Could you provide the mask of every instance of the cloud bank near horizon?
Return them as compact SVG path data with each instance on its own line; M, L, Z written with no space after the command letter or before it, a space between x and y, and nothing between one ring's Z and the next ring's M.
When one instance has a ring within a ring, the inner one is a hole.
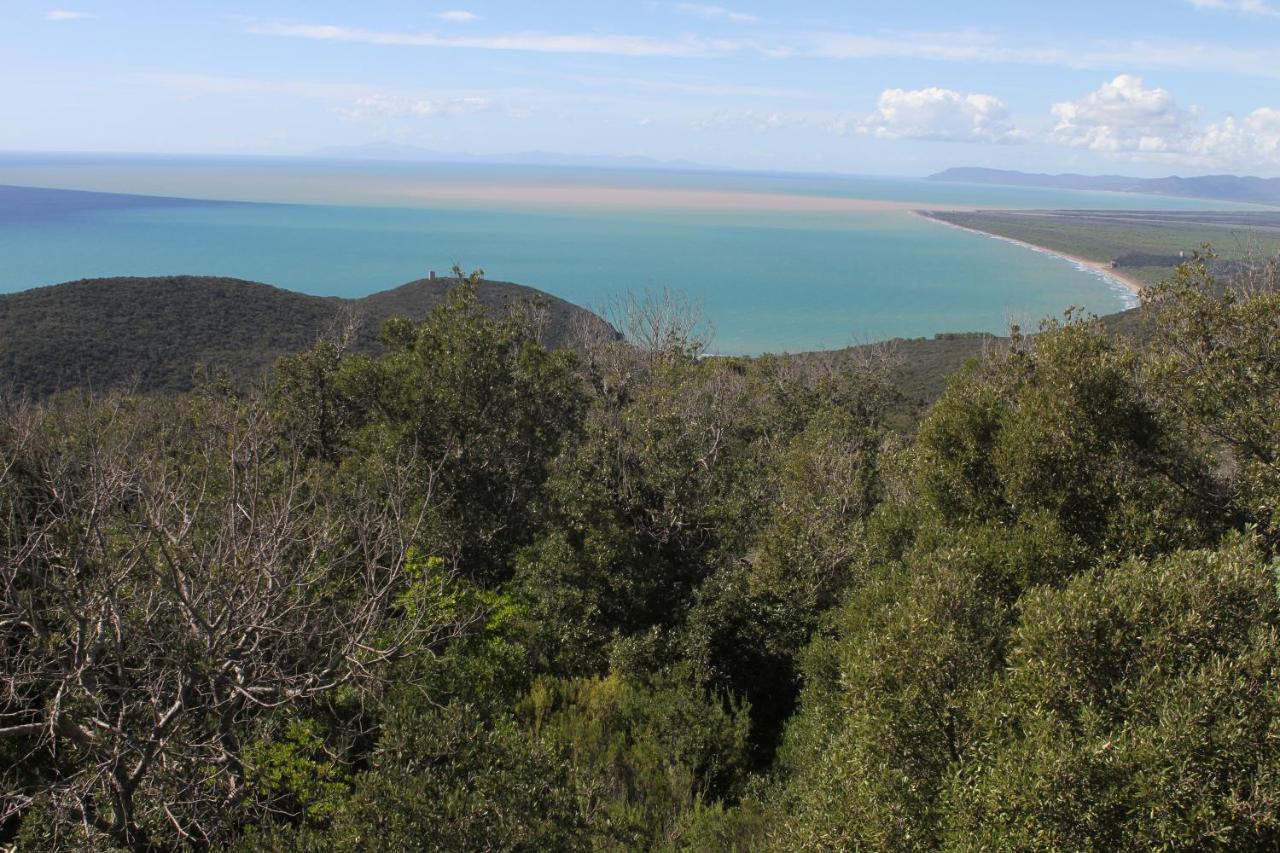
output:
M1242 117L1228 116L1220 122L1202 122L1199 108L1182 109L1170 92L1161 88L1147 88L1142 77L1121 74L1078 99L1054 104L1051 111L1058 121L1051 134L1054 140L1067 146L1092 150L1121 159L1210 167L1243 168L1258 164L1280 165L1280 110L1267 106L1259 107Z
M1111 170L1118 161L1148 171L1167 166L1280 174L1280 63L1274 58L1280 0L1136 0L1131 4L1079 0L1069 9L923 0L907 8L794 0L784 9L760 0L654 0L602 5L576 0L544 7L499 0L457 6L390 0L356 10L283 0L251 16L182 6L163 18L147 14L146 0L113 0L109 16L93 5L68 9L32 5L0 33L0 47L24 83L0 108L0 149L170 150L176 153L226 150L289 153L374 142L483 154L518 146L567 153L682 159L733 167L812 171L927 172L964 162L1030 169Z

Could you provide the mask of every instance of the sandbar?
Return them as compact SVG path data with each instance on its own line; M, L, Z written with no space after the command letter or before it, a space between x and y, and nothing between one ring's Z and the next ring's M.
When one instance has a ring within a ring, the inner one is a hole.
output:
M1142 281L1115 269L1108 263L1088 259L1080 256L995 233L962 225L930 215L935 211L954 211L958 208L934 206L929 209L914 209L913 212L924 218L937 223L971 233L1009 243L1066 260L1080 267L1087 268L1105 279L1127 288L1136 297L1140 297L1145 285Z
M826 196L721 190L597 185L492 185L458 184L454 185L408 186L401 190L401 198L419 204L443 202L451 204L507 204L519 206L558 208L589 208L667 210L704 210L821 213L859 213L893 211L912 212L920 206L918 202ZM958 210L966 208L934 205L937 210Z
M320 172L293 168L276 173L260 169L126 168L0 168L0 183L46 188L163 196L218 201L426 208L505 208L554 211L590 210L633 211L706 211L816 214L909 213L926 203L935 210L959 210L971 208L919 201L907 201L713 187L688 187L620 182L508 182L454 180L381 172Z

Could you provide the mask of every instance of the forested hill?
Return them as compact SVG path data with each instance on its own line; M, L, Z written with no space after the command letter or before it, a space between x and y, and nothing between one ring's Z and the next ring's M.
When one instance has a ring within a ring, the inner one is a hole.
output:
M131 385L144 392L174 392L190 389L200 368L224 369L233 381L244 382L262 374L278 357L310 348L319 336L339 330L349 317L356 322L356 349L376 352L378 327L391 315L421 319L450 292L457 279L419 280L359 299L317 297L238 279L192 276L87 279L0 296L0 388L38 397L70 388L108 389ZM543 342L553 347L565 346L577 322L603 322L583 309L542 292L516 284L485 281L476 296L487 309L505 311L526 299L533 299L545 316Z
M1280 178L1267 179L1247 176L1221 175L1186 177L1172 176L1154 179L1146 179L1114 175L1091 176L1076 174L1034 174L1015 171L981 168L952 168L930 176L927 180L1077 190L1122 192L1280 205Z

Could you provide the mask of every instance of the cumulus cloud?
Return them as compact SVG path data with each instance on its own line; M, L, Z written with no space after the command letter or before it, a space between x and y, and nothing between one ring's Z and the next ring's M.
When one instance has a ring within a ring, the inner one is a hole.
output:
M1280 109L1264 107L1255 110L1242 118L1229 117L1219 123L1209 125L1193 137L1187 151L1194 163L1213 166L1222 165L1250 170L1261 166L1275 168L1280 166Z
M1202 123L1197 109L1181 109L1172 94L1161 88L1147 88L1141 77L1122 74L1079 99L1053 105L1052 112L1058 122L1051 135L1059 143L1129 159L1166 161L1208 168L1259 169L1280 166L1280 109L1261 107L1240 118L1229 116L1218 123Z
M351 106L339 108L335 111L344 118L351 120L360 120L370 118L438 117L460 115L488 111L495 108L493 99L482 97L431 98L381 94L372 94L358 98Z
M442 12L436 14L435 17L440 20L451 23L468 23L477 20L479 16L469 11L461 10L451 10Z
M1226 11L1274 17L1280 16L1280 9L1267 0L1189 0L1196 9L1207 10Z
M1175 98L1167 91L1160 88L1146 89L1142 77L1121 74L1080 99L1053 104L1052 113L1058 121L1052 133L1057 141L1070 146L1111 153L1133 151L1152 153L1176 150L1191 130L1192 115L1178 107Z
M857 130L886 139L912 139L963 142L1013 142L1023 138L1010 121L1007 109L1000 99L988 94L968 94L948 89L933 87L919 90L887 89L880 95L877 111L858 125Z
M45 19L52 21L66 21L77 20L92 17L89 13L78 11L62 9L54 9L46 12Z

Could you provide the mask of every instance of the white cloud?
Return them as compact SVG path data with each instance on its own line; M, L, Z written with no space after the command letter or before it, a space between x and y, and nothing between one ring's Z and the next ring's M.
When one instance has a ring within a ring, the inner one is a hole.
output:
M1084 148L1125 159L1170 162L1205 168L1224 168L1250 171L1274 169L1280 165L1280 110L1264 106L1240 118L1229 116L1217 123L1201 123L1198 109L1181 109L1172 94L1161 88L1147 88L1141 78L1131 75L1121 75L1079 99L1053 105L1052 112L1058 121L1052 133L1053 140L1073 147Z
M857 130L885 139L911 139L962 142L1011 142L1020 140L1022 136L1011 123L1006 107L1000 99L988 94L967 94L948 89L934 87L918 90L888 89L880 95L877 111L858 125Z
M705 131L726 130L762 132L800 126L807 122L803 116L775 111L765 112L753 110L744 111L718 111L708 116L693 121L692 126L695 131L701 132Z
M813 36L805 54L831 59L907 58L925 60L988 63L1014 63L1064 65L1071 63L1075 52L1060 45L1016 44L1013 40L970 30L954 32L920 32L872 35L839 33L820 33Z
M711 38L694 35L662 36L612 34L525 32L488 36L445 35L429 32L375 30L332 25L249 22L247 31L261 35L381 45L637 57L718 57L749 52L775 58L798 57L844 60L891 58L974 64L1031 65L1080 69L1117 67L1167 68L1280 78L1280 67L1273 49L1246 49L1235 45L1176 40L1090 40L1078 43L1012 38L1007 34L968 29L953 31L885 33L871 35L828 32L753 33L753 37Z
M383 45L478 49L551 53L577 53L640 57L682 57L705 56L737 49L728 43L689 36L668 39L643 36L578 34L554 34L530 32L484 37L445 36L424 32L400 32L378 31L329 25L255 24L249 28L253 34L293 37L324 41L349 42Z
M158 86L171 91L180 98L187 99L209 96L238 95L282 95L313 100L351 101L371 93L370 87L364 85L348 83L327 83L176 73L135 73L122 78L128 82Z
M440 20L452 23L468 23L477 20L479 16L469 11L461 10L450 10L438 13L434 16Z
M1192 6L1201 10L1225 11L1275 17L1280 16L1280 9L1266 0L1190 0Z
M53 9L45 13L45 19L52 21L65 21L78 20L92 17L91 13L62 9Z
M1055 140L1069 146L1111 153L1131 151L1153 153L1178 150L1192 129L1192 115L1179 108L1173 96L1162 88L1146 89L1142 78L1131 75L1120 75L1080 99L1054 104L1051 111L1058 121L1052 133Z
M1014 127L1002 102L993 96L982 94L966 94L945 89L933 88L914 91L898 89L885 90L880 96L878 108L872 115L842 113L820 110L799 111L758 109L718 110L691 120L689 125L696 131L730 131L763 133L796 129L812 129L841 135L862 134L888 140L909 139L942 141L1002 143L1023 141L1025 135Z
M1194 136L1186 152L1189 163L1211 167L1220 166L1240 169L1245 171L1280 167L1280 109L1265 107L1255 110L1241 119L1229 116L1221 122L1209 125Z
M1005 64L1090 69L1109 69L1120 66L1224 72L1280 78L1280 63L1276 62L1274 50L1245 49L1235 45L1176 40L1091 40L1072 44L1060 39L1049 42L1014 38L1005 33L970 29L953 31L876 34L819 33L780 49L779 53L845 60L896 58L970 64Z
M424 118L460 115L488 111L495 107L495 103L491 98L480 97L425 98L400 95L373 94L360 97L351 106L339 108L334 111L348 120L360 120L373 117L393 118L414 117Z
M735 11L721 6L696 3L680 2L673 5L680 12L709 20L725 20L735 23L757 23L760 19L752 14Z
M355 121L377 118L423 118L455 116L503 109L506 115L516 118L528 117L532 108L501 104L497 98L487 95L446 92L425 94L421 92L374 89L364 84L262 79L182 74L133 74L122 78L129 82L158 86L171 91L181 100L215 96L283 96L317 102L344 119Z

